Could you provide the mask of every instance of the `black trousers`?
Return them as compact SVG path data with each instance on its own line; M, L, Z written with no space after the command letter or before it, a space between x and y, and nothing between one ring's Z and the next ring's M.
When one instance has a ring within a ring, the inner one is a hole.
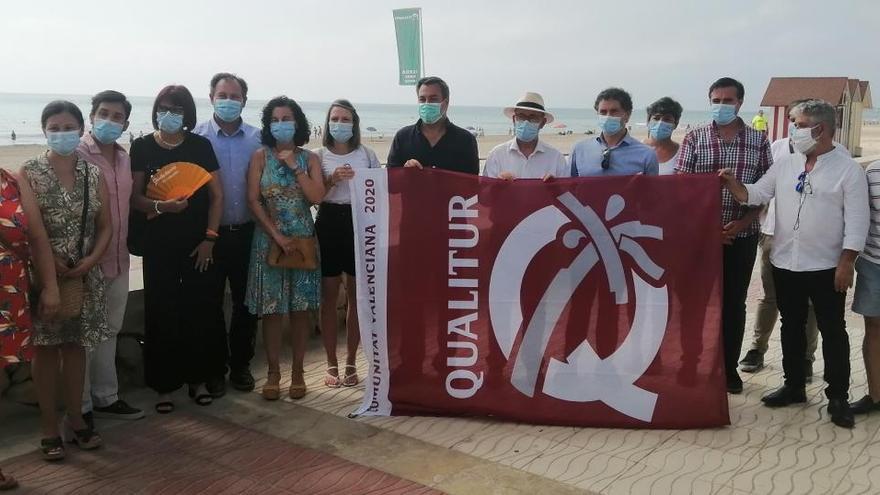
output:
M819 331L822 336L822 347L825 366L824 373L828 386L824 392L828 398L847 399L850 376L850 350L845 321L845 293L834 291L834 279L835 269L809 272L795 272L773 267L773 273L777 294L777 303L782 322L781 333L785 385L802 390L805 386L805 373L804 358L806 347L806 325L809 303L812 302Z
M249 312L245 304L251 246L254 229L254 222L234 226L220 226L220 235L214 247L214 259L218 274L218 287L221 302L224 298L227 279L231 290L232 308L231 321L227 338L224 332L224 346L228 349L227 364L232 370L248 368L253 357L257 324L257 318Z
M152 248L148 247L143 260L145 331L144 364L146 385L159 393L171 393L184 384L196 384L205 382L224 369L226 357L222 300L216 297L217 271L213 266L203 273L195 269L195 257L189 257L192 248Z
M728 380L738 378L737 365L742 346L746 316L746 300L752 272L756 257L759 234L750 237L736 238L731 245L725 245L723 251L723 277L722 330L724 349L725 371Z

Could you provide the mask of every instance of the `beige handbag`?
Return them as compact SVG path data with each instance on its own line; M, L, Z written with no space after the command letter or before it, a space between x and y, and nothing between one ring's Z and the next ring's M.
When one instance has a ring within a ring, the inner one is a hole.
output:
M315 237L301 238L294 238L289 238L292 242L293 246L290 252L285 254L281 248L276 242L272 241L267 258L267 262L270 266L282 268L306 270L315 270L317 267L317 246Z

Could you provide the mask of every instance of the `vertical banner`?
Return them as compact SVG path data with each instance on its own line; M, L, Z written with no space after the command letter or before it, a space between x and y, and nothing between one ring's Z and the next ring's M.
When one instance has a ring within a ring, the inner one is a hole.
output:
M534 423L603 427L652 428L701 428L730 424L720 336L721 294L720 183L715 175L640 176L504 181L432 169L399 169L359 170L352 182L357 272L357 294L362 342L370 367L359 415L481 415Z
M423 52L422 42L421 9L415 8L393 10L399 62L399 84L403 86L414 86L423 75L423 62L422 58Z

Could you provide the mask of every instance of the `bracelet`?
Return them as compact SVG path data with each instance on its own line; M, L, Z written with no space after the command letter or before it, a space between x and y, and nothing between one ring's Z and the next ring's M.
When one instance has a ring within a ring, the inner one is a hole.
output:
M216 231L209 228L205 232L207 236L210 236L216 239L218 236L219 238L219 233Z
M158 207L159 201L155 200L157 201L154 201L154 208L155 212L157 215L162 213L159 209Z

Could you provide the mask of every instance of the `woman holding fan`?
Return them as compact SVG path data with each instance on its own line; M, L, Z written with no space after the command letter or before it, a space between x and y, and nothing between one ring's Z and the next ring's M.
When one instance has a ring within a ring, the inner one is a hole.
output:
M130 154L133 178L132 208L137 211L130 224L129 243L132 252L143 256L145 327L145 383L159 394L155 408L158 413L170 413L175 408L170 394L187 383L190 395L199 405L209 405L213 399L204 384L209 377L221 375L225 366L224 323L222 309L222 291L217 291L218 278L212 263L213 244L216 240L222 206L222 194L216 157L209 140L190 132L196 124L195 104L191 93L183 86L170 85L162 89L154 101L152 119L155 132L133 141ZM152 176L164 166L179 162L195 164L211 175L209 181L188 197L163 198L147 197L147 185Z

